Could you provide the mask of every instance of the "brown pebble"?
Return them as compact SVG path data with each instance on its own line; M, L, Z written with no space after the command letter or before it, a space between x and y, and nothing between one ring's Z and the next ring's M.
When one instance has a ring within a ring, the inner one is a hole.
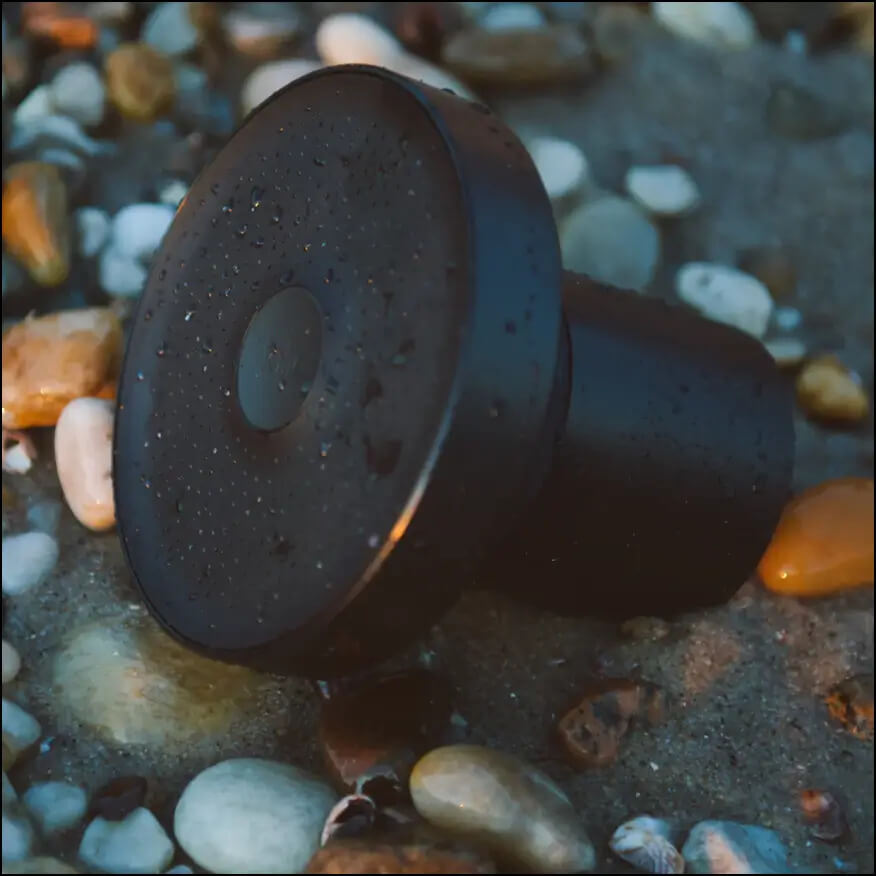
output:
M5 173L2 197L2 239L8 251L19 260L36 282L43 286L57 286L69 276L71 237L67 190L58 168L54 165L37 161L28 161L11 165Z
M856 423L866 418L869 411L869 399L861 384L835 355L824 355L807 362L798 376L796 383L797 399L804 410L812 419L834 423Z
M176 86L174 70L170 59L149 45L142 43L126 43L114 50L106 59L105 66L108 93L112 102L123 115L138 121L151 121L170 108L174 98Z
M671 627L663 618L647 616L637 616L624 621L620 629L621 634L632 639L642 641L658 641L669 635Z
M835 842L841 839L848 831L848 826L842 808L834 795L830 791L807 789L800 792L800 805L804 818L810 826L810 833L816 838L826 842Z
M2 423L4 430L55 425L62 410L71 400L84 396L112 397L121 357L123 336L120 321L109 308L99 307L58 312L39 317L29 317L8 329L3 335L2 356Z
M571 761L582 768L602 767L612 763L617 757L621 741L635 719L642 718L651 726L661 722L665 715L666 704L664 694L661 689L649 683L618 679L608 679L594 684L586 690L581 701L561 718L558 725L560 739Z
M336 784L345 791L352 791L363 776L385 775L387 787L406 788L411 769L421 755L441 742L449 724L451 704L449 687L443 679L425 670L415 670L378 679L348 693L337 695L324 703L320 724L320 737L327 766Z
M825 700L831 717L837 721L850 733L857 738L871 741L874 737L874 676L870 674L862 674L845 680L832 688Z
M782 246L758 246L741 251L737 257L737 264L740 269L761 281L766 287L775 301L780 302L789 299L795 292L797 284L796 255L790 248Z
M442 55L444 64L463 79L475 84L489 86L522 87L546 86L573 81L590 75L594 70L593 54L589 45L576 30L560 25L554 25L536 29L513 29L493 31L467 29L456 34L446 43Z
M463 20L457 5L441 2L403 2L395 5L395 34L408 50L431 61L439 61L441 54L441 49L449 34L459 29Z
M89 811L92 817L99 816L111 821L120 821L133 811L143 805L148 789L148 784L145 778L138 776L125 776L114 779L100 787L93 796Z

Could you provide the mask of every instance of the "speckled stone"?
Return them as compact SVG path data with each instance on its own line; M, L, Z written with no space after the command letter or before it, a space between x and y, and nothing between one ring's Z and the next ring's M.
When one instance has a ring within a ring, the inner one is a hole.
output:
M474 745L457 745L435 749L418 762L411 775L410 788L414 804L422 816L435 825L467 839L482 842L492 849L497 858L533 872L562 873L589 870L595 866L595 853L583 826L583 821L559 787L539 770L505 753Z
M94 819L85 830L79 849L79 857L89 866L106 873L143 874L161 872L170 865L174 854L173 844L155 817L148 809L140 808L133 811L123 821L111 822L99 817Z
M687 866L685 872L699 874L784 874L790 872L786 851L779 837L775 832L759 826L743 824L727 821L704 821L697 824L691 831L682 851Z

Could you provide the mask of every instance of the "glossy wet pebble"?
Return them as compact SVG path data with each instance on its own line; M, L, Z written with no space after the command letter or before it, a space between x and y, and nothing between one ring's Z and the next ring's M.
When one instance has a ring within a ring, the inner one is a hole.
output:
M79 398L68 404L62 412L55 429L55 455L58 477L68 506L79 521L88 528L98 532L115 526L115 514L112 478L112 440L114 424L114 403L96 398Z
M589 172L588 162L582 150L573 143L557 138L544 136L530 139L526 145L549 197L554 201L571 195L578 191L587 179Z
M22 795L22 802L43 835L48 835L69 829L79 823L86 813L87 801L85 792L81 787L67 782L55 781L33 783Z
M174 832L180 844L197 864L213 873L301 873L319 845L320 829L338 796L328 786L311 774L288 764L263 759L241 758L224 761L207 769L194 778L185 789L177 805L174 818Z
M666 822L649 816L640 816L622 824L616 829L609 842L610 849L620 858L641 871L657 874L679 874L684 872L685 864L683 857L670 840L670 828Z
M745 49L758 41L758 34L754 20L742 2L653 2L651 6L652 14L660 24L676 35L715 49Z
M2 716L3 766L4 771L17 761L21 754L33 747L43 733L39 722L25 710L10 700L2 698Z
M687 872L701 874L784 874L790 872L786 850L779 836L773 831L757 826L725 821L702 821L692 829L682 850Z
M62 311L39 317L29 317L9 329L3 337L2 362L3 428L13 429L55 425L63 409L71 400L84 396L115 397L115 380L120 366L123 338L120 320L110 308L97 307Z
M169 55L174 56L184 55L196 46L198 38L198 33L193 23L190 11L193 4L186 2L166 2L157 4L144 23L141 34L144 42Z
M13 596L24 593L42 584L48 577L57 563L59 552L58 544L52 536L42 532L35 531L2 538L2 589L4 593Z
M508 754L476 745L457 745L434 749L417 763L411 775L410 788L414 804L421 815L435 825L461 837L488 845L498 858L508 861L510 865L541 873L566 873L593 869L595 855L581 818L560 788L542 772Z
M737 269L714 263L692 262L683 266L678 272L675 279L675 289L680 299L696 309L710 319L736 327L756 337L763 337L768 325L773 305L772 300L766 288L759 280Z
M174 853L173 844L155 817L148 809L140 808L133 811L123 821L112 822L99 817L94 819L85 830L79 848L79 857L89 866L101 872L126 874L155 873L164 871L171 863Z
M17 650L12 644L3 639L2 642L2 683L5 684L15 679L21 667L21 660Z
M833 355L824 355L813 359L807 363L798 376L796 384L797 398L801 406L811 418L831 423L855 423L864 419L870 410L869 398L859 378L845 366L839 358Z
M105 109L106 93L101 75L93 66L85 62L75 62L64 67L56 74L50 85L50 94L53 107L56 111L69 116L85 127L97 125L102 121Z
M110 234L111 221L107 212L99 208L93 207L81 207L74 213L74 223L77 231L78 253L86 258L92 258L99 252L106 242Z
M588 203L576 209L562 224L560 236L564 267L568 270L586 274L596 280L619 288L639 291L645 288L653 279L660 257L660 240L657 230L639 208L626 199L610 196Z
M867 478L843 478L825 482L807 490L792 499L784 510L771 541L758 566L758 573L765 586L774 592L797 596L823 596L861 585L873 585L874 574L874 481Z
M629 195L642 207L653 214L661 216L677 216L685 214L696 208L700 202L700 194L697 186L692 177L683 168L676 165L656 165L631 167L625 176L625 187Z

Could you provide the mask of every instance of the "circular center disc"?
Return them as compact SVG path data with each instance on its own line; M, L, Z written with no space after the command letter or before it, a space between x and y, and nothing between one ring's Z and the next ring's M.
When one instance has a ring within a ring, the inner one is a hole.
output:
M292 287L278 292L255 312L245 332L237 370L237 386L238 400L245 417L253 428L264 431L273 431L288 425L299 413L311 389L319 367L321 346L321 311L314 297L303 287Z

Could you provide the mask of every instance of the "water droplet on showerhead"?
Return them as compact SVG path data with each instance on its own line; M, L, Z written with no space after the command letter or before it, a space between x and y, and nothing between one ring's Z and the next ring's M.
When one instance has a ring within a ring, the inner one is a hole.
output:
M264 194L264 190L258 186L254 186L251 191L251 196L250 203L253 210L260 206Z

